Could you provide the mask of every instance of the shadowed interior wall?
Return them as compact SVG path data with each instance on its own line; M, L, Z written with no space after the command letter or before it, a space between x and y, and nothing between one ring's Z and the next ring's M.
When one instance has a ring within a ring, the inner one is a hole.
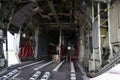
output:
M47 35L46 36L45 32L40 32L38 42L38 57L37 55L38 60L44 59L48 58L49 55L48 50L48 43L49 43Z

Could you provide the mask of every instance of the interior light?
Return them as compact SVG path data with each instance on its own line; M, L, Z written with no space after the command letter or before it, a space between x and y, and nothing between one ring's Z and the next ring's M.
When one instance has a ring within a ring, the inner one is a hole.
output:
M22 36L25 38L26 36L25 32Z
M72 47L68 46L68 50L72 49L70 48Z

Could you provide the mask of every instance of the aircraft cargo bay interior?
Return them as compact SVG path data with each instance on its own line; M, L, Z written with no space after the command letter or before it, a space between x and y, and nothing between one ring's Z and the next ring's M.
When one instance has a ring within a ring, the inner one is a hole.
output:
M119 76L120 70L119 72L120 52L120 12L120 0L0 0L0 80L119 80ZM115 75L115 77L110 75Z

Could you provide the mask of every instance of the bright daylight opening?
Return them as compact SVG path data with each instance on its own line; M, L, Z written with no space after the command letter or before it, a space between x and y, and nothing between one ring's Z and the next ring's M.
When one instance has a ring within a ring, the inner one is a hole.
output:
M14 35L10 34L12 33L7 32L8 36L8 66L10 66L18 63L17 54L15 54L15 39ZM4 54L6 59L6 43L3 44L4 50Z

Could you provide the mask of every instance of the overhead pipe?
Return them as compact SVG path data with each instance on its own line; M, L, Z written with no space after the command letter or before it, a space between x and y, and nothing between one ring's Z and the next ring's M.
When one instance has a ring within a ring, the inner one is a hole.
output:
M52 19L48 16L46 15L41 15L42 17L47 19L50 20Z
M72 15L68 13L57 13L58 16L68 16L68 17ZM54 16L54 14L52 13L47 14L50 16Z
M47 0L49 6L52 12L53 13L57 23L59 23L59 21L55 8L52 0Z
M93 0L95 1L107 3L109 3L113 0Z

